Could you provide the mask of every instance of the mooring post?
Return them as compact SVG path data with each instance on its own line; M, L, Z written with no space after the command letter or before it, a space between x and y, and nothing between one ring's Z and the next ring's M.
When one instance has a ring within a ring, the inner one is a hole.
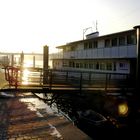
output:
M20 55L20 62L21 68L23 68L24 62L24 54L22 50L22 53Z
M46 44L44 47L43 54L43 84L46 84L47 82L48 77L47 79L48 76L48 68L49 54L49 48Z
M13 68L14 64L14 54L11 54L11 65Z
M33 57L33 68L37 67L34 65L36 65L35 60L36 62L35 54Z
M139 88L140 79L140 72L139 74L140 68L140 25L136 26L133 28L136 29L136 40L137 44L136 49L136 93L137 91L139 95L140 87Z

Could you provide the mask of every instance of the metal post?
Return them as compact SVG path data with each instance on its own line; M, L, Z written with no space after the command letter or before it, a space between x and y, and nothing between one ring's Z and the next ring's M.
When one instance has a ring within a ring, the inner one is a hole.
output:
M22 50L22 53L20 55L20 68L21 66L20 73L20 81L22 84L23 80L22 82L23 73L24 61L24 54Z
M44 45L43 56L43 84L46 84L47 82L48 73L47 75L48 72L48 68L49 54L49 50L47 44L45 47Z
M14 54L11 54L11 66L14 66Z
M92 75L90 71L89 73L89 83L91 83L91 75Z
M33 57L33 68L35 68L35 54Z
M52 88L52 71L53 70L49 71L49 87L51 91Z
M83 75L81 71L80 78L80 95L82 92L82 85Z
M106 77L105 84L105 91L107 91L108 83L108 73L106 73Z
M140 24L139 26L135 26L134 29L136 29L136 35L137 41L136 54L136 90L139 94L138 90L139 92L140 86L139 88L140 78L140 72L139 74L140 68Z
M22 50L22 53L20 55L20 62L21 68L23 68L24 62L24 54Z
M66 73L66 81L68 81L68 70Z

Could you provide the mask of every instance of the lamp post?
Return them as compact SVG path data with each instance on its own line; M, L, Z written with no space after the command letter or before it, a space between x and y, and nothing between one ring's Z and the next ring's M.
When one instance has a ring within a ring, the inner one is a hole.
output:
M84 36L86 32L88 29L92 29L92 27L88 27L88 28L83 29L83 39L84 41Z

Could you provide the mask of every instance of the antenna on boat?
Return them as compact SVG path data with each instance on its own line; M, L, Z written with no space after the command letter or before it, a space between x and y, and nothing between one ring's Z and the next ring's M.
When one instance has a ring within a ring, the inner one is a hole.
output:
M96 32L98 32L98 24L97 19L95 23L94 21L93 24L95 28Z
M96 26L95 24L96 28L96 33L98 30L98 23L96 19Z

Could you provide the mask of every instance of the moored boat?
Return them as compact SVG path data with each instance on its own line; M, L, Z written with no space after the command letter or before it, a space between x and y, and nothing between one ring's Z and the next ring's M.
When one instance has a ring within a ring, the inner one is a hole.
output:
M89 110L82 111L78 111L79 119L79 121L88 125L90 124L95 126L99 126L105 124L107 121L107 119L101 114L93 110L89 109Z

